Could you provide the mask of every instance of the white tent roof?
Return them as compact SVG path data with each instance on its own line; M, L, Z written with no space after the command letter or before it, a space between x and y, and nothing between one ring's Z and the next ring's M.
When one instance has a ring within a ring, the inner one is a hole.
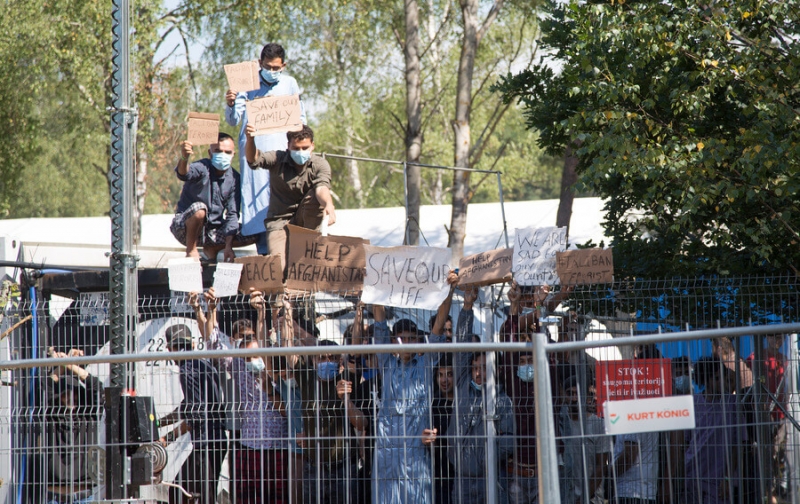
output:
M87 217L83 218L37 218L0 220L0 260L18 260L19 245L23 245L24 255L20 260L45 265L108 267L109 261L105 254L110 251L111 227L109 217ZM404 233L405 209L401 207L388 208L337 210L337 223L330 228L330 234L363 237L378 246L393 246L402 245ZM144 215L142 243L137 248L141 268L165 267L168 259L184 256L183 248L169 232L172 214ZM483 203L469 205L465 249L467 255L505 246L501 206L497 203ZM510 246L513 246L515 228L552 226L555 222L558 199L505 203L505 212ZM601 225L604 214L600 198L575 198L570 233L571 243L583 243L591 239L597 244L605 239ZM451 214L451 205L429 205L421 207L421 245L446 247ZM255 246L236 251L238 255L255 254ZM11 271L0 270L0 276Z

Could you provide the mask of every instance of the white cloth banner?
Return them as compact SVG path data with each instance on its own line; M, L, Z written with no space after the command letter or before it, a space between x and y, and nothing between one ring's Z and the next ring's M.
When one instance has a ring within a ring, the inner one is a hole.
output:
M169 287L171 291L192 292L196 292L200 293L203 291L202 276L202 266L198 259L192 258L169 259L168 266Z
M366 275L361 299L365 303L389 306L436 310L448 295L449 287L446 280L451 269L452 251L448 248L418 247L413 246L381 247L364 245L366 260Z
M543 228L517 228L515 237L512 267L512 274L517 283L524 286L545 285L555 285L560 283L556 268L556 252L562 252L566 250L566 227L545 227Z

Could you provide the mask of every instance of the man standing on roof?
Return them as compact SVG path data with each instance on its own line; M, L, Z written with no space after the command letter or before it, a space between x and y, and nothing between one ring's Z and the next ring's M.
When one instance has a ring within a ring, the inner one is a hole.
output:
M269 209L264 223L266 230L270 254L281 256L282 268L285 264L285 257L287 237L286 225L291 224L310 229L319 229L324 218L328 218L328 224L334 224L336 219L331 193L331 169L329 164L323 157L313 154L314 138L312 129L305 124L301 131L287 133L289 143L288 150L264 151L257 149L252 134L256 131L253 125L246 125L247 139L245 146L245 157L253 170L262 169L270 171L270 200Z
M288 96L302 93L295 79L285 74L286 62L286 52L280 44L268 43L263 47L260 58L260 89L244 92L229 89L226 93L225 120L232 126L241 125L238 141L240 152L243 152L246 141L246 127L248 120L245 105L247 101L268 96ZM268 254L268 250L264 225L270 201L270 171L253 171L243 156L240 156L242 219L242 235L256 239L257 251L262 255ZM285 132L258 136L255 140L256 147L263 151L283 150L288 146ZM301 100L301 117L304 124L306 120L304 108Z

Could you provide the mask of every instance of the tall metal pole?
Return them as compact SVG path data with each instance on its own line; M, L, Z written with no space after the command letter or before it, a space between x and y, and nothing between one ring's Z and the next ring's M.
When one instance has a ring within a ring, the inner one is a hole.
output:
M129 0L112 0L112 105L111 110L110 183L111 250L109 272L110 351L112 355L129 353L133 351L136 339L137 305L137 258L133 253L133 218L135 178L133 157L134 136L136 113L130 102L129 32ZM121 457L107 456L105 473L106 497L114 500L128 497L124 466L125 462ZM112 402L119 399L121 391L132 386L133 379L125 363L113 363L110 367L110 386L107 392ZM107 438L111 452L115 453L121 448L112 445L126 440L120 438L121 429L115 414L107 415Z
M120 354L133 350L132 344L135 340L137 312L137 281L136 270L138 257L133 254L133 220L135 177L133 158L133 143L136 114L130 103L129 32L129 0L112 0L113 32L112 79L111 138L110 161L111 186L110 193L111 239L109 301L111 354ZM114 387L129 386L126 365L112 365L110 383Z
M552 393L550 381L549 367L546 350L547 336L543 333L534 334L535 378L534 385L537 443L536 441L539 494L539 504L551 504L561 502L560 495L558 473L558 454L556 446L555 424L552 407Z

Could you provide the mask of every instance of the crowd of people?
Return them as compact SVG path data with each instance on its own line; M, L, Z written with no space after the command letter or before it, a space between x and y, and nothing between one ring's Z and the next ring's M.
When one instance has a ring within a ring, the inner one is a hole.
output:
M449 315L458 275L451 271L449 294L426 329L408 318L390 322L385 307L356 305L354 322L344 336L344 344L397 344L397 352L350 355L338 342L321 338L313 317L284 300L270 305L259 291L249 293L256 320L240 319L223 335L213 288L189 298L206 347L254 349L267 346L314 347L314 351L265 358L177 359L183 400L177 411L159 421L168 430L159 441L166 446L189 433L192 451L180 470L170 502L214 503L224 460L228 461L231 497L235 503L484 503L490 494L499 504L538 502L538 467L533 353L415 352L402 348L407 344L492 341L495 335L475 331L473 308L478 291L466 288L455 328ZM549 370L557 442L561 503L685 503L774 502L784 495L786 425L783 336L771 336L763 357L737 361L729 340L715 340L714 356L693 362L686 358L673 359L673 393L694 395L696 429L607 436L596 402L597 381L593 359L585 353L550 353ZM326 160L314 154L314 132L307 126L295 132L256 136L247 121L246 102L260 97L300 94L298 83L285 73L286 53L279 44L266 44L260 56L260 89L243 92L227 90L225 119L232 126L241 125L238 142L222 132L205 159L192 162L193 144L184 141L175 171L184 184L171 229L191 257L234 259L233 248L255 243L259 253L285 256L287 223L318 230L324 218L332 225L337 217L330 192L331 170ZM92 486L86 457L68 449L70 443L92 444L92 429L75 429L74 416L58 417L48 442L59 449L49 466L48 503L74 503L90 499ZM529 293L511 283L508 318L498 332L503 342L525 342L541 331L539 306L551 311L570 291L565 288L553 296L545 286ZM48 381L55 407L89 407L85 424L90 426L102 401L102 384L79 366L65 366ZM196 348L189 325L171 324L165 334L169 351L180 352ZM770 445L769 464L752 464L754 440ZM659 358L654 345L636 348L634 358ZM574 330L569 316L559 331L558 340L569 340ZM230 169L238 145L241 172ZM749 373L756 369L763 380L754 382ZM771 430L766 441L759 426Z
M480 352L412 353L401 348L411 343L474 342L489 339L490 335L473 333L476 290L463 291L463 306L454 327L449 315L457 274L450 273L450 293L426 330L409 319L397 320L389 327L385 307L358 305L354 322L345 333L344 344L397 344L398 352L351 356L334 341L321 339L314 323L298 313L289 301L272 307L259 292L251 292L250 301L257 314L255 324L246 319L234 322L229 341L240 349L267 346L314 347L313 355L298 354L287 357L180 361L184 399L178 417L184 419L162 440L167 444L186 431L191 434L193 451L176 481L204 502L215 502L221 461L228 456L234 502L363 503L482 503L490 493L501 503L538 503L533 353L507 352L497 355ZM596 380L593 359L586 353L552 353L549 363L557 441L561 502L684 503L737 502L740 493L746 502L760 501L759 496L780 497L781 451L785 445L785 400L781 383L785 359L779 351L783 336L770 336L765 351L766 381L777 401L769 402L771 467L737 466L737 460L752 460L757 410L742 402L753 394L748 386L737 390L731 369L735 364L716 355L692 362L687 358L673 359L673 394L694 394L696 429L689 431L654 432L607 436L596 405ZM514 283L509 292L509 316L499 331L500 341L530 341L533 333L540 331L539 310L526 308L543 303L557 304L569 291L545 297L546 289L527 296ZM225 337L218 324L213 289L203 293L208 311L193 297L197 320L209 349L220 348ZM192 349L187 325L171 325L167 335L170 351ZM653 344L634 349L635 360L661 357ZM488 394L487 363L491 358L496 368L493 393ZM769 488L760 488L760 471L768 471ZM559 339L569 339L569 323L563 324ZM488 480L490 459L496 463L491 472L497 479ZM751 369L756 363L752 356L743 362ZM176 491L173 502L183 499Z

